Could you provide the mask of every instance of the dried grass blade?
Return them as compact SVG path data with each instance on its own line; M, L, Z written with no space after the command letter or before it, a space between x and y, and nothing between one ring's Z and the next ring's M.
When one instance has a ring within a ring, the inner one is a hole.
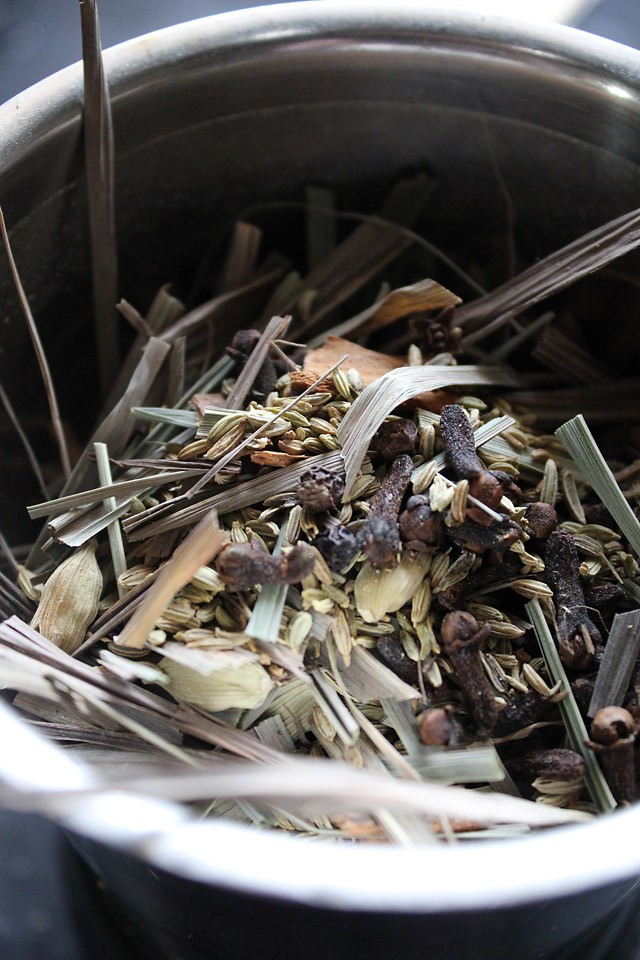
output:
M92 695L86 688L80 696L95 710L125 730L135 735L138 740L149 744L183 763L196 768L200 766L199 762L179 747L158 734L145 725L137 721L98 697ZM58 680L58 684L63 686L62 681ZM71 692L76 692L71 688Z
M604 366L586 350L555 327L547 327L537 342L531 355L554 371L573 383L581 383L590 384L606 378L607 372Z
M119 367L117 316L115 308L117 302L118 276L114 200L114 162L113 133L110 104L102 57L98 14L96 0L80 0L84 85L84 142L91 249L94 309L94 323L101 388L104 396L109 392Z
M541 260L492 292L462 307L457 313L456 322L467 331L477 331L477 335L469 334L462 343L468 346L504 325L513 317L583 277L597 270L635 248L640 242L640 210L635 210L603 225Z
M360 646L354 646L351 652L351 662L348 667L341 664L340 673L351 696L363 704L384 698L396 701L407 701L417 699L419 695L416 689L403 681L392 671L378 660L366 649ZM322 646L320 655L322 665L330 666L328 654ZM327 618L330 626L331 619Z
M391 371L369 385L354 401L338 428L337 436L343 450L346 477L345 496L349 495L359 469L365 456L371 438L385 418L398 406L420 393L455 385L514 385L513 374L499 368L470 365L453 367L404 367Z
M48 499L49 493L37 457L29 439L21 424L16 412L7 393L0 382L0 400L3 405L7 415L14 428L17 435L21 442L29 463L43 495Z
M253 638L273 644L277 642L289 585L285 583L263 585L244 633ZM286 534L286 523L283 523L273 551L274 556L280 555L283 547L288 545Z
M107 531L111 554L113 570L116 581L119 596L122 596L123 588L117 579L126 572L127 566L122 535L119 523L115 520L107 526ZM107 445L102 443L95 443L94 448L98 473L100 481L104 486L112 485L112 478ZM116 499L112 496L106 496L103 502L106 511L114 510L116 506Z
M268 355L272 341L283 337L288 329L291 322L291 316L274 316L268 323L258 342L253 349L245 365L240 372L231 390L226 399L226 407L230 409L242 407L264 362Z
M7 619L12 616L16 615L30 621L35 611L36 605L23 594L19 587L14 584L5 574L0 571L0 615Z
M185 336L177 338L173 343L169 359L168 379L166 391L166 402L168 407L172 407L177 403L184 392L185 388L185 373L186 353L187 341Z
M278 764L265 766L221 764L218 770L187 773L178 778L174 776L138 778L119 782L119 787L138 793L182 801L205 799L212 796L263 802L276 806L323 813L379 809L415 812L437 817L444 815L457 819L475 820L484 823L525 823L538 826L589 820L589 816L576 811L545 806L505 795L490 795L461 788L398 780L392 777L356 770L338 762L287 758Z
M334 726L338 737L345 746L351 746L358 740L359 728L348 709L341 700L336 691L323 672L319 669L313 669L310 673L317 702L323 712Z
M222 273L219 289L221 293L227 292L238 288L249 282L255 270L262 237L262 230L253 224L240 220L235 223L232 239L229 244L227 258Z
M124 450L133 430L134 421L131 415L131 407L141 404L162 365L169 350L168 346L154 338L149 341L145 348L125 393L110 413L95 431L62 491L63 497L76 491L84 479L91 462L90 456L95 442L106 442L115 458ZM47 537L46 527L36 541L29 555L26 566L30 567L41 559L41 548Z
M490 745L456 750L423 750L423 754L410 756L409 761L413 767L424 779L453 784L489 783L494 784L504 780L505 770L495 748Z
M508 401L517 409L535 410L537 424L556 424L563 419L570 417L578 408L590 422L608 423L622 420L635 422L640 420L640 406L637 402L640 389L640 382L636 380L623 380L604 383L596 382L583 388L550 390L524 390L511 393Z
M133 417L155 423L160 423L183 428L195 428L197 424L197 419L195 411L176 408L156 407L134 407L131 411Z
M32 519L58 516L74 508L94 504L107 497L129 498L149 488L161 486L167 483L172 483L196 475L201 471L195 468L186 468L177 470L168 470L164 472L111 483L103 486L32 505L27 508L29 515Z
M582 415L578 415L555 431L579 469L581 475L602 501L613 517L636 554L640 558L640 524L616 481L614 476L601 452Z
M577 705L554 641L545 619L539 602L535 599L528 602L525 607L528 616L534 628L552 684L560 683L562 690L566 692L566 697L558 703L572 749L582 756L585 766L585 780L594 803L599 812L605 813L615 809L616 804L594 754L585 744L588 739L588 733Z
M223 342L227 333L235 332L232 328L234 318L238 309L249 305L257 296L261 296L264 289L278 280L281 275L281 270L275 270L256 278L242 287L219 295L191 310L162 332L159 338L168 343L179 337L192 332L209 321L215 321L216 333Z
M47 398L52 426L58 449L64 477L68 479L71 472L71 465L69 453L60 415L55 388L41 339L17 270L1 206L0 207L0 230L12 277L40 370Z
M630 599L640 606L640 586L631 580L625 579L622 585L625 592Z
M191 578L200 566L206 565L219 551L225 542L227 534L218 527L216 511L210 511L207 515L175 551L170 561L164 566L131 619L117 639L118 644L124 647L142 648L145 644L147 637L155 622L176 594Z
M129 540L134 541L145 539L168 530L192 524L198 520L211 509L215 509L220 516L263 501L269 497L281 493L295 490L301 475L313 466L321 466L342 475L344 466L342 457L339 452L328 451L295 464L275 470L271 473L250 480L195 503L180 507L164 518L155 521L155 514L150 510L125 520L123 525Z
M76 519L72 519L65 524L55 528L53 526L54 520L50 527L51 536L57 541L69 547L76 547L80 546L123 516L129 509L130 498L122 499L117 499L115 508L111 510L105 510L103 506L93 508L86 512L82 512Z
M509 336L502 345L483 358L485 363L492 363L503 362L512 353L535 335L541 329L545 327L555 319L556 315L553 311L547 311L530 323L520 331Z
M461 298L433 280L428 278L411 285L394 289L380 300L358 314L332 328L331 335L341 337L348 335L353 337L371 333L397 320L414 312L441 309L461 303Z
M413 242L413 236L402 228L413 224L419 215L431 192L433 183L424 173L396 184L380 210L380 219L372 218L362 223L334 248L330 254L310 272L292 300L284 309L291 309L304 291L316 291L310 321L302 326L303 330L316 326L320 320L379 273L384 267L403 253Z
M621 705L628 688L630 680L640 652L640 609L634 611L615 615L607 641L588 710L588 716L593 717L601 707Z

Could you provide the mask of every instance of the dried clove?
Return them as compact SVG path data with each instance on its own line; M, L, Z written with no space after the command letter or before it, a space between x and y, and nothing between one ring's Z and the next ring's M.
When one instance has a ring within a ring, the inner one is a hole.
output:
M493 522L489 525L485 526L471 520L447 528L447 533L450 539L461 548L480 555L488 551L499 553L504 553L516 542L521 539L522 530L519 525L505 516L503 520Z
M415 684L419 665L407 656L398 638L394 635L384 635L377 640L376 651L381 661L401 679L406 682Z
M441 646L454 668L456 679L462 689L475 725L477 735L481 738L489 737L495 726L498 718L498 708L493 689L485 671L480 656L480 646L490 633L490 627L486 624L481 627L473 616L465 611L457 610L445 615L441 627Z
M558 524L558 520L556 510L550 504L543 502L534 502L526 506L525 516L527 523L527 531L533 539L541 541L546 541L551 534L556 528Z
M440 423L440 431L448 462L458 479L469 479L469 494L494 510L499 507L502 497L506 495L513 499L518 499L521 492L510 475L500 471L486 471L476 451L473 431L468 417L463 407L458 404L449 404L442 408ZM467 516L483 526L492 521L480 508L471 506L467 509Z
M349 565L358 552L356 536L339 521L335 520L331 524L327 524L326 529L313 541L313 545L317 548L332 571L339 572Z
M451 704L430 708L422 716L419 726L419 734L421 742L426 745L454 748L458 746L461 734L461 728L455 716L455 711Z
M456 354L461 352L462 329L454 324L455 318L455 307L451 306L445 308L435 317L422 314L413 317L409 323L420 339L420 345L423 353L428 355L446 352Z
M372 450L382 456L384 460L388 462L392 461L401 454L413 454L417 448L418 431L414 421L406 419L385 420L372 438L371 445Z
M557 633L560 657L565 666L579 670L587 670L592 664L596 650L602 643L601 634L588 615L579 570L580 563L576 546L573 537L564 531L556 530L549 536L545 552L545 562L548 580L555 594Z
M403 497L409 484L413 468L413 461L409 455L403 454L395 459L374 498L365 522L358 532L357 539L358 546L365 554L373 566L380 568L396 565L400 549L400 536L398 518Z
M325 512L339 507L344 489L344 482L338 474L321 467L313 467L301 475L298 490L298 498L301 504L311 513Z
M591 702L595 685L595 676L580 676L570 683L571 690L582 717L586 720L588 716L589 707Z
M309 544L300 543L293 547L289 553L276 556L268 555L256 543L228 543L218 555L215 562L216 570L228 589L239 591L249 589L256 584L296 583L312 573L317 554Z
M638 727L632 715L625 708L615 706L601 708L596 714L591 725L591 740L586 741L587 746L597 754L601 767L615 799L621 804L632 803L636 798L635 748L635 737Z
M626 595L622 586L617 583L610 582L606 583L590 584L585 591L585 600L588 608L591 608L596 611L602 621L609 621L615 614Z
M431 552L439 546L442 540L443 527L441 514L431 510L429 496L424 494L418 494L411 497L407 502L406 507L399 515L399 523L400 533L406 547L417 552Z
M540 721L547 713L549 709L547 699L533 689L526 692L516 692L508 699L505 708L500 712L495 732L502 737L530 726Z
M471 480L478 477L485 472L484 466L476 451L472 427L464 408L458 404L449 404L442 407L440 422L440 431L448 462L458 479L466 479Z
M447 609L454 610L460 606L466 596L483 590L502 581L507 582L521 575L521 565L515 554L509 552L503 557L499 554L488 554L487 558L483 560L480 569L463 580L444 591L438 594L438 603Z
M579 780L584 774L585 766L583 758L576 752L570 749L560 748L545 749L541 748L522 748L523 741L517 741L501 746L500 755L510 774L516 778L525 778L531 781L537 777L543 777L550 780L567 781Z

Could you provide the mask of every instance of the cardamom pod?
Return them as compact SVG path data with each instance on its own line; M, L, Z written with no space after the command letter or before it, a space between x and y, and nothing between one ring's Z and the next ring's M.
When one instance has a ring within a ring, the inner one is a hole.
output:
M160 661L159 666L167 676L166 690L177 700L196 705L213 712L218 712L233 708L250 709L260 706L274 687L273 683L267 671L256 661L250 661L238 663L229 656L229 667L221 667L216 663L215 669L209 675L205 675L183 664L164 658ZM201 650L200 653L209 655L213 659L218 651Z
M91 540L77 550L58 567L45 583L40 602L31 623L40 633L67 653L72 653L83 643L89 626L96 615L103 586L102 574L95 557L97 541Z

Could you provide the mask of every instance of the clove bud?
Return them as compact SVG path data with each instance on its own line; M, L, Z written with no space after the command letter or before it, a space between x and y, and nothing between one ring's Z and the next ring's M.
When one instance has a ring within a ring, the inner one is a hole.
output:
M399 516L399 522L400 534L407 548L419 552L431 552L439 546L442 540L442 516L436 512L432 511L428 495L418 494L411 497L407 502L406 507Z
M339 475L322 467L313 467L301 475L298 490L298 498L301 504L311 513L318 513L328 511L337 508L340 503L344 488L344 482Z
M498 708L493 689L485 671L480 656L480 646L490 633L490 628L487 624L481 627L469 612L458 610L447 614L443 620L441 628L441 646L454 668L456 677L465 697L479 737L484 738L489 736L495 727L498 717Z
M371 449L383 457L385 461L390 462L402 454L413 454L416 449L418 437L417 427L412 420L405 419L385 420L373 436L371 443Z
M598 710L591 725L591 740L586 741L587 746L597 754L604 774L615 799L622 804L632 803L636 798L635 753L635 737L638 727L632 715L624 707L610 706Z
M374 497L367 517L357 536L358 547L363 551L373 566L379 568L395 566L400 550L400 537L398 517L403 497L409 484L414 465L410 456L403 454L395 459L381 485Z
M545 552L545 563L549 583L554 591L555 599L558 643L560 657L565 666L579 670L587 670L592 663L597 645L601 645L602 639L599 630L591 620L587 611L579 570L580 563L576 546L573 537L564 531L556 530L549 537Z
M289 553L276 556L266 554L256 543L229 543L219 553L215 562L216 570L228 589L240 591L249 589L256 584L296 583L312 573L316 557L315 551L309 544L301 543L293 547Z

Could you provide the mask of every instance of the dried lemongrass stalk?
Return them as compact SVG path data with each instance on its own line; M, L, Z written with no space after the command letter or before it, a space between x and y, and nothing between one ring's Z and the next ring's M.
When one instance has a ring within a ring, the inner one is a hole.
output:
M345 464L345 497L349 494L365 456L371 437L394 408L422 392L457 385L514 385L513 375L506 370L472 365L460 367L403 367L386 374L366 388L355 400L338 427L338 439L342 447Z
M68 479L71 472L71 463L66 439L60 415L55 388L42 342L21 281L13 255L2 209L0 205L0 232L9 264L11 274L32 343L43 381L48 402L52 426L58 449L64 477Z
M198 470L194 468L184 468L138 477L128 480L117 481L98 487L29 506L27 509L30 517L34 519L41 517L55 517L73 508L97 503L106 498L115 497L119 499L124 497L128 499L147 490L169 483L175 482L198 474Z
M16 433L20 440L32 470L44 497L49 497L49 494L38 459L31 443L21 423L8 395L0 382L0 399L7 415L13 426Z
M142 648L145 644L149 633L159 617L178 591L189 581L200 567L205 565L220 551L228 535L218 527L216 511L210 511L177 549L170 560L161 571L127 625L117 638L117 643L124 647Z
M558 703L572 749L581 755L585 765L585 780L594 802L599 812L605 813L614 809L616 804L610 789L593 753L586 745L588 733L571 689L554 640L550 632L538 600L533 598L526 605L525 609L535 631L552 684L559 683L566 694Z
M630 680L640 652L640 610L615 615L606 645L587 712L589 717L593 717L601 707L621 705L628 688Z
M259 250L262 239L262 230L253 224L238 220L234 225L233 233L218 288L221 293L227 292L241 287L250 281L256 268Z
M614 477L582 415L579 415L556 430L556 435L561 439L578 468L581 476L601 499L628 540L636 555L640 557L640 524Z
M343 337L348 334L352 336L360 336L366 333L371 333L409 314L429 310L438 310L461 303L462 299L432 279L425 279L414 284L392 290L381 299L355 316L332 328L331 336Z
M634 210L596 229L541 260L492 292L462 307L458 312L456 321L469 332L463 341L463 345L468 347L506 324L513 317L569 285L634 249L640 242L640 210Z
M101 50L98 13L96 0L80 0L84 85L84 97L83 110L85 163L87 172L89 224L90 228L94 310L94 324L102 392L106 395L114 379L119 363L116 312L118 277L114 200L114 157L111 109Z
M154 519L158 515L151 510L137 516L133 516L124 521L123 525L128 537L132 541L148 538L169 529L175 529L194 523L213 508L220 515L239 510L265 500L274 495L295 490L302 474L313 467L322 467L341 476L344 468L341 452L330 451L277 470L271 473L253 478L200 501L187 505L179 506L167 518Z
M107 531L110 547L114 574L118 587L118 593L122 597L122 589L118 579L126 572L127 564L121 530L117 519L107 526ZM99 478L101 483L107 486L112 483L112 478L107 445L97 442L94 447ZM107 511L116 509L116 501L114 496L107 496L104 500L104 506Z
M89 626L96 616L103 585L102 574L95 557L97 542L92 541L80 549L56 568L45 584L37 610L30 624L36 628L53 643L67 653L73 653L84 640Z
M272 341L284 336L291 322L291 317L274 316L270 320L256 345L252 350L247 362L239 374L226 400L226 406L230 409L238 408L242 406L268 354Z

